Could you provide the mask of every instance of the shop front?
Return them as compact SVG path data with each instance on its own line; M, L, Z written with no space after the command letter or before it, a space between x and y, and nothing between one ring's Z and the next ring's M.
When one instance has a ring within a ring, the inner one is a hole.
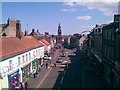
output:
M43 64L43 58L39 58L38 61L39 65L42 66Z
M23 68L22 69L22 81L24 82L26 79L27 78L31 77L30 76L30 70L31 64L29 64Z
M9 87L8 85L9 89L10 90L15 90L15 88L20 86L20 77L19 70L17 70L17 71L9 75L8 76L8 83Z
M32 70L37 71L38 71L38 66L39 62L38 64L38 59L34 59L36 60L32 61Z

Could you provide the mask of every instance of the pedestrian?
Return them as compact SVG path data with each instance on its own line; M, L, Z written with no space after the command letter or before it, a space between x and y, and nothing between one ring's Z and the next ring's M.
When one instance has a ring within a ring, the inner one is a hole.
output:
M56 67L56 63L54 63L54 67Z
M40 64L38 67L38 68L39 73L42 69Z
M28 84L29 83L25 82L25 90L27 90L28 86Z
M24 88L24 82L20 82L20 84L21 90L25 89Z
M36 77L36 73L33 73L33 77L35 78Z
M46 68L48 68L48 63L46 63Z
M36 76L38 76L38 71L36 71Z

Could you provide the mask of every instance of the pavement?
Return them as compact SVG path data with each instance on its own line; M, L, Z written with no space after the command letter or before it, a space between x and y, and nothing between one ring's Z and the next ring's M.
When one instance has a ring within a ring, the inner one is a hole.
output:
M87 67L85 69L85 88L108 88L108 86L105 81L102 75L103 74L96 74L96 72L94 71L88 71L87 69L91 67L87 62L86 65Z
M38 74L40 75L35 78L33 77L28 78L26 82L28 83L28 88L36 88L40 86L37 86L41 83L39 82L42 82L47 74L51 69L52 68L46 68L44 64L42 67L42 69Z
M42 83L45 79L51 70L51 71L52 67L50 67L52 63L53 65L54 61L55 61L55 59L57 58L58 52L60 51L58 50L54 53L54 56L53 59L50 61L51 63L48 65L49 68L46 68L46 66L45 66L46 62L44 62L43 66L42 66L42 68L40 72L38 72L38 74L39 76L36 77L35 79L33 76L29 78L26 81L28 83L28 88L33 88L33 89L38 88L40 86L40 84L42 84ZM49 62L49 61L48 62Z

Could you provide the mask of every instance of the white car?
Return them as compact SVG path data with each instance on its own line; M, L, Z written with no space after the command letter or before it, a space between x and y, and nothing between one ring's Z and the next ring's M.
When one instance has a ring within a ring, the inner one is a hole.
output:
M52 59L51 56L48 56L46 55L42 58L45 60L51 60Z
M63 59L61 58L57 58L59 59L55 62L60 63L64 62L63 61Z
M71 64L71 61L70 60L66 61L68 60L64 61L63 60L62 64Z

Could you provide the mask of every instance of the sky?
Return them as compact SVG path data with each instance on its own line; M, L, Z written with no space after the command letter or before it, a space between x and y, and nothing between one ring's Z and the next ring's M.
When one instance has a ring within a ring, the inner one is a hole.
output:
M99 1L91 0L84 0L84 3L83 0L60 0L57 1L51 0L48 3L48 0L35 0L37 1L29 0L24 1L18 0L18 2L17 2L14 0L2 0L2 9L2 22L0 22L1 23L7 23L8 18L13 18L17 20L20 20L22 25L22 31L28 30L28 33L30 33L34 28L37 32L37 28L38 29L40 33L44 34L44 32L48 32L51 34L57 34L58 26L59 22L60 23L63 36L64 35L70 35L76 33L80 33L84 31L89 31L93 28L94 28L96 24L100 24L99 25L108 23L112 22L114 18L114 14L117 14L118 12L118 1L120 0L114 0L114 3L113 0L97 0Z

